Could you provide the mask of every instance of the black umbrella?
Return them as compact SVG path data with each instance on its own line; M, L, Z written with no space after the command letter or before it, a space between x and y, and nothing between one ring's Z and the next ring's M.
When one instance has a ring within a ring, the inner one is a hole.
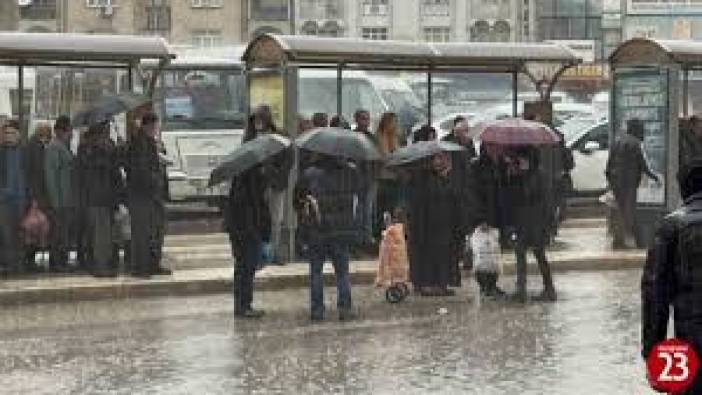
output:
M441 152L446 152L461 151L466 148L454 143L442 141L422 141L398 149L391 154L388 159L387 165L392 166L397 166L409 164L434 155Z
M333 156L365 161L375 161L380 160L382 156L374 142L362 133L353 132L345 129L337 128L317 128L308 132L296 139L296 144L301 148L313 152Z
M278 134L271 133L262 135L241 145L223 159L221 164L211 172L209 186L213 186L230 179L246 171L289 148L292 142L287 138Z
M72 122L74 126L84 126L108 121L116 115L136 109L151 102L150 98L141 94L131 93L121 93L100 98L86 109L78 113L73 117Z

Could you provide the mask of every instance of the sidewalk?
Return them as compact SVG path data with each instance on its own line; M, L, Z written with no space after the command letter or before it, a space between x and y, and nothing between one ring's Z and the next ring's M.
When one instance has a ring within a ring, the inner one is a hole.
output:
M174 275L157 277L147 280L122 277L111 279L98 279L83 275L44 275L11 279L0 281L0 304L19 304L37 302L60 302L93 300L111 298L134 298L152 296L179 296L231 292L233 273L230 251L223 234L211 234L199 236L175 236L167 238L165 254L168 263L174 270ZM598 219L570 220L561 230L556 242L547 254L554 272L577 270L612 270L642 267L645 257L643 250L611 251L603 221ZM308 266L304 263L291 263L284 266L270 266L257 273L256 290L279 289L306 286L308 277ZM351 262L351 276L354 283L371 283L375 277L377 262L373 260L361 260ZM515 267L514 255L505 253L502 260L505 274L513 274ZM333 285L333 271L330 265L325 265L325 280ZM532 255L529 259L529 273L539 273ZM464 277L469 277L470 273L464 271Z

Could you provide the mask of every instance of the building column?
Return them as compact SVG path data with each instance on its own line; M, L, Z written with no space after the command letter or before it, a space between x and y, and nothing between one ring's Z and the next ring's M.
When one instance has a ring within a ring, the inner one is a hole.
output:
M453 30L454 28L453 36L454 40L459 42L463 42L470 41L470 37L468 33L469 25L468 11L468 7L467 0L453 0L451 6L453 9Z

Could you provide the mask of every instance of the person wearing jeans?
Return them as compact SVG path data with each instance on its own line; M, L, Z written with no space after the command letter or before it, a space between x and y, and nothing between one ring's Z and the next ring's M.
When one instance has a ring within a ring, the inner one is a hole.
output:
M315 162L303 172L295 190L295 208L305 224L309 247L311 319L316 322L324 319L323 284L322 268L326 258L330 258L334 265L338 295L337 303L339 319L343 321L355 319L357 315L352 309L348 246L359 237L358 221L356 220L358 193L358 173L353 165L346 161L332 157L321 155L315 158Z
M351 289L349 273L349 259L348 246L342 241L329 240L329 241L316 243L310 247L310 273L311 291L310 295L311 303L311 313L314 321L323 319L325 311L323 292L323 266L327 257L331 259L334 269L336 279L337 295L337 307L342 320L346 318L342 312L351 311Z

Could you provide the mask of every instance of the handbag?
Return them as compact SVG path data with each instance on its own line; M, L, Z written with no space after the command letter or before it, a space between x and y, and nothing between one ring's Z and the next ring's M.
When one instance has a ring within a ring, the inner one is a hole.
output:
M30 246L44 247L48 245L48 241L50 228L50 224L48 218L40 209L36 201L33 201L29 209L20 224L20 227L24 244Z

